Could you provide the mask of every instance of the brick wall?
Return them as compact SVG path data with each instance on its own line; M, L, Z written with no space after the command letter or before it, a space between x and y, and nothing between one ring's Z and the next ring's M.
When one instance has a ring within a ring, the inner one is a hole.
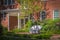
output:
M8 25L8 15L7 13L5 18L1 17L3 19L0 19L1 21L1 25L2 23L3 27L7 27Z
M47 13L48 13L47 18L48 19L52 19L53 17L53 10L57 9L60 10L60 0L49 0L47 3L46 9L49 9Z
M60 10L60 0L53 0L55 1L51 0L48 0L46 7L47 11L47 15L46 18L48 19L52 19L53 17L53 10L56 9ZM16 28L14 27L18 25L18 20L16 16L10 16L10 22L9 20L10 25L9 23L10 27L9 25L10 29L10 30ZM5 7L4 6L0 6L0 10L5 9L9 7L15 6L12 8L16 8L19 7L21 5L18 6L18 4L14 5Z
M16 9L18 5L18 4L15 0L15 4L14 5L10 5L6 6L8 5L3 5L3 0L0 0L0 2L2 2L0 6L0 10L4 10L8 8L11 9ZM10 22L9 20L10 25L9 23L10 27L10 29L13 29L15 25L19 24L17 22L17 17L11 16L10 16ZM5 19L7 20L2 20L2 22L0 17L0 20L3 26L8 28L8 16L7 18L8 14ZM1 14L0 13L0 15L1 15ZM12 24L13 24L13 25L12 26Z

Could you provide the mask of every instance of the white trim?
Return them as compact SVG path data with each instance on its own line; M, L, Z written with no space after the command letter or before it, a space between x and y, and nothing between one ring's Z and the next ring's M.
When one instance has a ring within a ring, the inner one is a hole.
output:
M40 21L42 21L42 16L41 13L43 12L40 12Z
M24 28L25 26L25 19L24 17L24 23L23 21L24 24Z
M8 2L8 0L7 1L7 5L9 5Z
M19 27L21 30L21 19L19 17Z
M54 11L56 10L53 10L53 20L54 18ZM58 13L59 14L59 10ZM59 19L59 15L58 16Z
M18 30L20 28L19 25L19 12L18 15Z
M8 15L8 32L9 30L9 13Z
M12 4L12 0L11 1L10 6Z
M17 9L8 9L4 10L1 10L0 12L19 12L21 10Z
M54 19L54 9L53 11L53 21Z

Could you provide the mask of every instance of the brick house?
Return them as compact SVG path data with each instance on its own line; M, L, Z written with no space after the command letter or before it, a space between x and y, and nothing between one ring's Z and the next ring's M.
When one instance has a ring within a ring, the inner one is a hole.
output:
M0 20L3 20L1 22L1 23L5 28L6 26L8 30L10 30L15 27L12 26L16 25L18 25L18 20L17 22L18 18L16 17L16 13L18 13L18 9L17 5L18 5L16 1L14 0L0 0L0 14L1 16L0 17L1 17L2 15L2 19L1 18L0 19ZM7 13L6 15L4 14ZM14 14L15 14L15 15L14 16ZM14 21L13 22L13 20L14 20ZM12 25L12 24L13 24L14 25Z
M48 9L49 13L46 14L48 14L47 17L48 18L53 18L51 19L60 18L60 0L49 0L47 3L46 8L50 9L49 10Z
M15 28L19 28L18 29L25 25L26 22L30 19L31 15L29 15L23 18L24 19L18 18L21 17L22 14L18 11L20 10L16 10L19 9L20 5L20 4L15 1L17 0L11 0L11 4L9 0L9 2L6 0L7 1L1 0L0 1L0 5L0 10L3 10L0 12L4 12L3 11L8 13L8 30L11 30ZM48 0L43 2L44 4L42 9L44 10L41 12L39 12L40 16L38 17L42 19L42 20L47 19L51 19L60 18L60 0ZM35 13L35 19L37 17ZM5 4L3 5L1 5L1 4ZM2 2L3 3L1 3L1 2ZM6 4L6 2L7 2L7 3ZM7 10L7 11L6 12L6 10ZM40 14L41 13L43 14Z

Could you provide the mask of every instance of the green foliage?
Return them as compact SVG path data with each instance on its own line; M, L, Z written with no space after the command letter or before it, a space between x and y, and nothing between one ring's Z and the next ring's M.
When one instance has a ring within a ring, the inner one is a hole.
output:
M28 21L24 26L23 28L19 29L17 28L12 30L12 32L16 33L19 32L29 32L30 28L34 25L36 24L40 25L40 22L34 22L33 24L32 20L28 20Z
M8 31L8 29L3 27L3 35L5 35Z
M26 27L31 27L32 26L32 22L33 21L29 20L26 25Z
M37 40L37 39L49 39L51 37L51 35L45 35L45 34L14 34L14 33L10 33L11 32L7 33L6 35L2 36L2 38L6 38L7 39L7 38L9 39L12 40L12 37L13 39L26 39L27 40L27 39L30 39L30 40ZM15 38L14 38L15 37ZM17 37L17 38L16 38Z
M55 20L49 19L49 20L45 20L41 22L36 22L39 23L41 26L42 24L42 29L40 30L40 34L28 34L30 35L26 34L15 34L17 35L13 34L13 37L17 36L16 37L24 38L28 38L33 39L31 38L36 39L48 39L54 34L60 34L60 19L53 19ZM29 32L30 27L33 25L32 21L30 19L25 26L25 28L17 31L21 32ZM7 34L10 36L12 34Z
M39 22L33 23L30 19L26 24L26 26L25 24L23 29L18 29L20 30L16 29L15 28L14 32L29 32L29 31L31 27L32 26L37 23L37 24L42 26L42 29L40 30L40 34L52 34L50 35L55 34L60 34L60 30L59 32L60 28L60 20L59 22L60 19L56 19L54 20L48 19L50 20L44 20L43 22ZM59 23L59 24L58 25L58 23ZM53 30L53 31L52 32L52 30Z
M0 37L3 33L3 27L0 23Z
M32 25L32 21L30 19L24 26L24 28L19 29L17 28L11 31L15 33L20 32L29 32L30 29Z
M17 0L17 2L19 2L21 6L20 8L21 12L23 12L29 14L34 12L35 11L36 12L41 10L42 8L42 4L40 3L40 7L38 4L37 6L38 3L39 2L41 1L37 0ZM36 5L34 4L36 1L37 3Z
M7 28L6 28L1 25L0 26L0 35L4 35L8 32Z
M17 28L10 31L14 32L12 33L18 33L20 30Z
M59 32L60 28L59 26L60 24L58 26L57 23L60 23L60 20L59 22L60 19L49 20L51 19L47 20L46 20L41 23L42 27L42 28L41 32L42 30L44 34L44 30L46 34L55 34L56 32L56 34L60 33L60 30ZM52 32L52 30L53 30L53 31Z

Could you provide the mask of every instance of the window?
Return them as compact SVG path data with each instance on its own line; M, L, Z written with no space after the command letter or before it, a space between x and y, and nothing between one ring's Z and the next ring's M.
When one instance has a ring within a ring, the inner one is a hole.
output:
M4 0L4 5L8 5L8 0Z
M7 13L3 12L1 12L1 21L2 19L5 20L6 16Z
M25 18L25 25L28 21L28 18L29 17Z
M14 4L14 0L4 0L4 5L10 5Z
M24 23L24 19L20 19L21 21L21 26L23 29Z
M53 14L54 18L54 19L59 18L59 10L54 10L54 16Z
M42 11L40 15L41 15L41 19L44 20L46 17L46 12L44 11Z

